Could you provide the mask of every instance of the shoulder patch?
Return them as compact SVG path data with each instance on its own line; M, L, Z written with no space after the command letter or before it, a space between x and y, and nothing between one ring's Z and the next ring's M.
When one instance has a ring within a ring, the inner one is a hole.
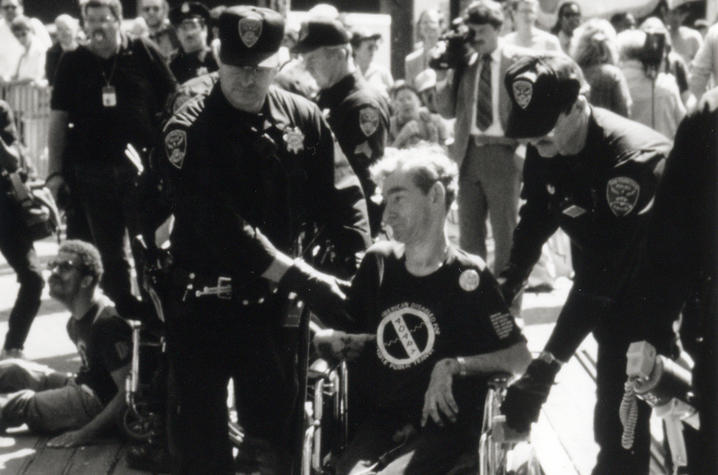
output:
M187 145L187 136L186 131L180 129L176 129L169 132L165 137L164 143L166 155L171 164L181 170L186 153Z
M359 110L359 126L362 132L366 137L370 137L375 133L378 128L379 124L379 111L375 107L371 106L366 106Z
M510 314L506 313L496 313L489 316L492 326L498 337L502 340L506 338L510 335L514 328L514 324Z
M628 215L636 206L640 192L640 184L635 180L625 176L620 176L611 179L607 182L606 193L606 200L611 211L615 216L620 217Z

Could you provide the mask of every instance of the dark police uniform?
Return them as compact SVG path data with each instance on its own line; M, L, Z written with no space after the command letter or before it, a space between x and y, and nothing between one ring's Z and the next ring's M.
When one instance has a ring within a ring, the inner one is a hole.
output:
M0 182L0 251L16 273L20 286L17 297L8 319L8 327L3 350L22 349L32 323L39 309L41 294L44 283L41 270L29 231L23 220L20 207L16 201L7 195L9 191L9 183L3 178ZM5 101L0 101L0 138L3 148L16 147L19 143L11 108ZM0 150L0 173L14 173L22 164L10 154Z
M296 357L280 345L280 334L287 307L287 293L260 277L273 261L275 248L289 255L304 254L299 244L310 223L316 225L330 238L339 260L355 262L355 253L364 249L369 241L365 202L355 175L335 181L335 160L340 166L345 157L336 154L332 133L314 103L271 86L260 113L246 113L231 106L221 89L221 78L208 95L200 95L185 103L164 128L160 161L166 173L166 190L175 222L171 237L173 261L172 286L167 303L168 349L179 407L170 429L173 452L181 473L232 473L231 451L227 431L226 385L230 377L235 381L236 399L241 423L250 436L262 438L279 447L288 443L291 423L290 416L296 393ZM238 36L237 19L279 16L264 9L232 6L219 19L223 47L245 51L251 47L230 44L226 36ZM260 37L253 46L272 41L269 20L263 20ZM277 50L282 34L280 30L275 41Z
M376 186L370 178L369 167L384 155L390 124L390 112L389 103L382 93L368 83L358 70L347 75L330 87L320 91L317 101L351 166L361 182L369 208L370 222L373 236L378 233L381 223L381 208L370 199L374 196ZM338 21L332 20L318 19L309 21L302 25L299 41L295 47L295 52L306 53L321 47L349 44L351 36Z
M618 318L621 299L626 286L634 276L664 159L670 150L670 142L655 131L600 108L592 108L586 145L576 156L541 158L534 147L529 146L525 163L522 197L526 202L520 209L520 220L514 234L514 242L508 267L501 275L506 281L506 287L516 289L527 279L532 267L539 259L542 246L559 226L571 239L572 258L575 274L574 283L545 349L560 360L567 361L591 330L599 344L597 366L597 399L594 421L595 437L601 448L594 473L647 473L650 438L648 427L649 408L642 402L633 458L621 448L622 426L617 415L625 380L626 352L632 331L632 322Z
M134 236L137 231L134 181L137 171L123 154L128 143L138 150L153 148L159 135L159 120L166 102L176 86L176 82L156 47L151 42L141 39L130 39L123 35L118 53L107 59L102 59L84 46L63 55L59 63L51 100L51 109L67 112L69 124L65 149L62 154L64 177L78 201L82 204L89 223L93 240L101 254L106 271L102 283L103 289L116 304L122 315L136 315L137 305L130 291L130 261L124 250L125 228Z
M210 48L205 49L197 52L189 53L179 50L174 54L169 64L170 69L180 84L199 76L216 71L219 68Z

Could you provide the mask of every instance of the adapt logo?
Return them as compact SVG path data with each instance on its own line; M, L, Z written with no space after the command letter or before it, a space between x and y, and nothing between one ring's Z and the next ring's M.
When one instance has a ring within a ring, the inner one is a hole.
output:
M380 360L388 366L394 369L405 369L420 363L429 357L434 351L436 337L440 332L434 314L427 308L417 304L405 302L384 311L377 330L377 353Z

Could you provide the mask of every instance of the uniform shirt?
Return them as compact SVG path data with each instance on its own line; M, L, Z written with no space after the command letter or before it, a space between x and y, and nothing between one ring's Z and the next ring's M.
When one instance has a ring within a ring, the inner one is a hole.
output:
M87 313L79 318L71 317L67 324L67 331L70 338L76 346L81 358L81 367L77 374L76 380L78 384L84 384L90 387L105 405L119 391L110 373L130 363L131 356L131 333L129 325L118 315L114 307L107 302L101 302L93 305Z
M624 118L604 109L592 107L585 147L575 156L540 157L534 147L528 147L524 168L524 184L521 197L527 201L520 209L520 219L514 234L514 241L508 266L503 273L509 287L519 286L527 277L540 255L542 245L560 225L570 238L575 275L574 286L589 294L612 299L619 294L635 269L657 186L661 177L664 160L670 150L671 143L668 139L645 126Z
M291 255L303 223L312 222L326 227L327 234L334 237L338 254L352 256L368 244L366 205L357 180L353 174L335 182L335 163L347 163L340 151L336 151L333 137L317 106L305 99L272 86L261 112L254 115L237 110L227 102L218 82L208 95L200 95L186 102L164 128L159 160L167 181L167 199L175 218L171 249L176 265L192 271L232 276L234 287L242 287L252 294L266 292L266 283L258 278L273 261L273 246Z
M218 70L218 66L213 54L209 48L204 50L191 53L186 53L182 51L178 51L172 58L169 64L170 69L176 78L178 83L182 84L190 79Z
M356 319L356 331L377 334L375 346L367 347L357 363L357 373L353 377L364 383L366 394L374 408L405 414L411 421L419 418L434 365L443 358L488 353L504 349L525 340L500 295L496 281L480 258L450 246L444 265L431 274L419 277L411 274L406 270L403 246L395 242L381 242L373 246L367 253L353 282L348 296L350 312ZM470 378L472 391L456 393L461 408L477 401L486 385L483 378Z
M108 59L101 58L82 45L74 51L66 52L60 59L51 98L51 109L68 112L72 128L68 130L66 156L78 163L93 162L97 164L125 162L123 154L127 143L133 143L137 149L154 146L159 133L159 117L170 94L176 88L176 81L156 47L146 39L130 39L123 35L119 52ZM103 88L108 85L114 87L116 98L116 107L103 107Z

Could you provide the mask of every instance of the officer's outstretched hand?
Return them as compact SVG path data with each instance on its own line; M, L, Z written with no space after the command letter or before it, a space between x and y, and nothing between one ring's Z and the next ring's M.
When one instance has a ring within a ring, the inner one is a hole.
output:
M506 424L512 429L519 432L527 432L533 422L538 420L540 409L547 398L556 375L560 368L560 364L556 361L549 363L541 359L534 359L530 364L522 377L507 389L507 394L501 406L501 411L506 417Z
M347 287L347 284L333 276L316 270L301 259L296 259L280 280L279 285L289 291L295 292L317 315L322 322L330 327L345 327L352 321L345 309L346 294L341 289Z
M323 329L316 332L312 340L313 344L319 355L323 358L334 361L341 360L351 361L360 356L366 345L376 340L376 336L372 334L350 334L342 331L330 329Z

